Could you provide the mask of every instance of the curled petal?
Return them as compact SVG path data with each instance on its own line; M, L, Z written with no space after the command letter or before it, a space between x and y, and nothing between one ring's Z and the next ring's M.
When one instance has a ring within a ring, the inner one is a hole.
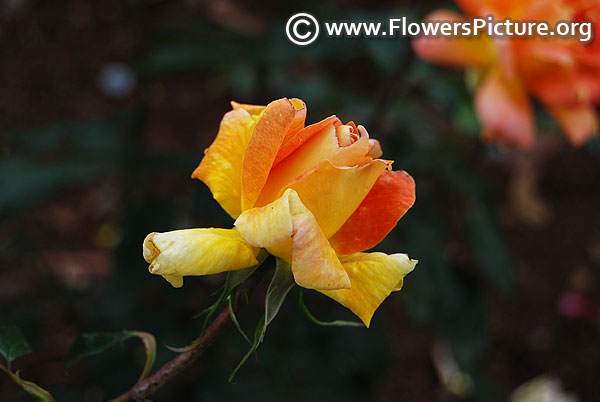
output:
M313 136L280 163L273 168L269 175L268 179L256 204L258 206L264 205L279 196L287 184L299 177L325 160L329 161L336 166L356 166L370 162L368 134L364 131L363 135L355 142L346 146L340 146L334 124L329 124Z
M295 281L302 287L313 289L339 289L348 288L350 284L348 277L334 251L313 216L300 199L295 191L288 188L279 199L265 206L253 208L243 212L234 224L236 228L244 240L256 247L272 248L281 245L291 246L291 262L287 251L288 260L291 264ZM281 256L281 251L272 253Z
M403 171L384 171L378 178L373 187L359 206L341 228L329 240L331 245L338 254L349 254L369 249L375 246L394 228L399 220L415 202L415 183L411 176Z
M532 146L535 140L535 130L533 112L531 102L522 86L515 82L507 80L497 70L488 74L478 89L475 98L475 106L477 114L483 127L483 137L487 140L496 140L518 146L522 148L528 148Z
M181 287L183 283L183 276L193 276L206 275L246 268L258 264L257 257L259 250L246 243L235 229L201 228L203 229L190 229L159 233L153 232L146 237L143 244L143 257L150 264L149 271L154 274L161 275L175 287Z
M383 253L355 253L341 258L341 262L350 279L351 285L350 289L320 291L324 294L348 308L362 320L368 328L375 310L392 291L401 289L404 276L413 270L418 261L409 259L406 254L397 254L387 255Z
M295 119L297 114L302 115L302 110L298 110L290 100L284 98L271 102L266 108L261 118L256 125L243 155L241 183L242 181L242 211L253 207L267 179L276 157L278 151L286 137L295 133L287 133L291 129L298 129L299 125Z
M204 158L191 176L203 181L210 189L214 197L228 214L235 218L241 213L241 199L242 185L241 176L244 153L260 114L252 116L244 106L234 103L234 110L225 114L220 124L219 130L216 138L210 147L206 149Z
M306 127L301 130L292 136L288 136L278 151L274 162L274 166L276 165L288 156L313 136L322 131L323 129L332 124L337 125L341 124L341 121L335 116L331 116L319 122Z

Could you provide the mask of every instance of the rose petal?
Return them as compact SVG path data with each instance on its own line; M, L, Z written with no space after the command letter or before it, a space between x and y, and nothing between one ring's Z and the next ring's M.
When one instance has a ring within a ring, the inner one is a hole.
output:
M393 290L401 290L404 276L413 270L418 261L409 259L406 254L397 254L387 255L383 253L356 253L341 258L342 265L348 274L351 284L350 289L330 290L320 292L335 300L355 313L363 322L368 327L375 311Z
M329 161L325 161L287 186L295 190L304 204L312 212L327 239L336 233L354 212L367 195L382 172L390 166L390 162L378 159L364 165L355 167L336 167Z
M222 119L216 139L205 152L205 156L193 173L192 177L202 180L210 189L214 197L228 214L235 218L241 213L241 203L242 183L241 179L242 165L245 150L249 142L257 120L261 114L254 117L240 104L238 108L234 105L235 109L226 113Z
M575 106L578 105L594 103L600 101L600 72L594 72L588 71L576 72L563 69L553 69L543 74L539 74L527 80L527 85L543 102Z
M569 141L575 146L582 146L593 136L598 133L599 126L598 117L595 108L588 106L578 106L572 107L553 105L547 107L549 111L556 120L564 132Z
M334 125L329 124L313 136L280 163L273 168L259 198L256 203L257 206L265 205L280 195L283 188L289 183L325 160L329 160L334 166L355 166L367 163L372 160L369 154L369 138L366 132L353 144L341 147L338 142Z
M348 277L336 255L312 214L302 202L295 191L288 188L279 199L263 207L257 207L244 211L236 221L235 226L242 237L252 246L269 248L281 243L291 246L291 256L288 260L291 264L294 277L297 284L310 289L337 289L348 288L350 284Z
M329 240L331 245L338 254L349 254L369 249L378 244L396 225L399 220L415 202L415 183L411 176L403 171L384 171L378 178L373 187L359 206L341 228Z
M249 114L254 115L258 115L262 113L265 109L267 107L263 105L241 104L239 103L234 101L230 101L231 105L234 110L241 109L242 109L246 110Z
M337 125L342 123L336 116L331 116L319 122L306 127L299 131L293 136L289 136L278 151L276 158L274 162L274 166L276 165L288 156L298 148L305 142L331 124Z
M191 276L206 275L246 268L258 263L256 257L259 250L246 243L235 229L224 229L204 228L198 229L177 230L163 233L150 233L145 239L143 245L143 254L146 261L150 264L149 269L151 273L161 275L175 287L181 287L183 283L183 276Z
M518 146L522 148L528 148L532 146L535 140L535 130L531 103L523 88L516 83L504 79L500 73L493 71L488 74L478 89L475 98L475 107L483 128L483 137L487 140L496 140Z
M266 108L261 118L256 125L244 154L242 172L242 211L253 207L268 177L278 151L291 128L298 128L298 124L294 121L297 113L303 113L297 110L289 100L284 98L270 103Z

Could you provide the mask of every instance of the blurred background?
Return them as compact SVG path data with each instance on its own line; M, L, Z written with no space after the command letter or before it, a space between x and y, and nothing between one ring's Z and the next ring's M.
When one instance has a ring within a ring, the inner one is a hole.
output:
M134 329L154 333L158 343L157 365L175 356L164 345L184 346L198 335L203 321L191 318L212 303L224 276L187 278L183 289L174 289L160 277L149 274L140 249L146 233L193 227L231 227L232 221L201 182L190 179L231 100L262 105L281 97L299 97L307 103L309 124L333 114L366 126L371 136L381 141L385 157L413 175L417 184L417 202L377 250L407 253L421 262L406 279L403 291L390 296L375 314L371 329L317 327L302 314L293 297L287 299L257 353L229 385L227 378L249 347L231 326L199 362L149 398L156 401L349 401L536 401L513 391L534 378L551 397L547 401L600 401L599 293L600 235L600 145L597 139L579 150L569 146L543 111L538 111L538 146L526 153L483 143L463 72L429 65L414 56L408 39L320 39L304 49L290 44L283 33L287 18L298 11L312 12L319 20L379 20L405 16L416 21L437 7L454 8L450 0L412 2L355 0L288 2L225 0L145 1L89 0L1 0L0 11L0 325L19 325L35 353L14 363L24 377L51 391L57 401L97 402L117 396L136 382L144 362L144 348L133 339L67 369L64 364L71 342L82 332ZM320 320L355 319L348 311L315 292L305 292L305 301ZM29 401L29 397L3 374L0 378L1 401ZM262 310L260 296L238 315L242 326L251 333Z

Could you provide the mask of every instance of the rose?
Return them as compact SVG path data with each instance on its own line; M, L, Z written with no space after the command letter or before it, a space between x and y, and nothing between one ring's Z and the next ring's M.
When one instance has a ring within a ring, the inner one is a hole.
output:
M443 38L421 37L413 41L413 47L417 54L425 60L450 66L467 68L477 73L479 81L474 100L476 111L482 126L483 138L511 144L524 148L530 148L535 143L535 127L533 107L529 94L540 101L555 120L573 145L583 145L598 129L598 117L594 108L600 101L600 40L593 38L591 43L580 42L578 37L566 38L557 36L533 37L506 36L493 38L483 34L474 38ZM600 21L600 3L596 0L454 0L470 18L492 15L497 22L509 18L515 22L544 21L552 28L560 21L592 22L596 27ZM469 19L451 11L437 10L425 18L432 21L466 21Z
M192 229L150 234L145 240L143 250L151 273L161 275L176 287L181 287L185 275L203 275L246 268L257 263L256 256L261 248L289 263L296 283L303 287L320 291L352 310L368 326L375 310L390 293L401 288L404 276L413 269L416 263L404 254L362 253L380 242L416 200L414 182L405 171L391 171L392 161L380 159L381 151L378 141L370 140L366 129L351 122L345 125L334 115L305 128L306 106L300 99L272 101L268 106L245 105L232 102L233 110L223 116L217 137L192 175L205 183L221 206L236 220L234 229Z

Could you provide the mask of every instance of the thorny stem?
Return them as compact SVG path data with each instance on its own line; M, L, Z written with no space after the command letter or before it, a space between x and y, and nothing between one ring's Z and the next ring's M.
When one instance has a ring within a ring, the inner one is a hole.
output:
M119 402L143 400L198 359L202 354L213 342L231 320L230 317L229 305L227 305L224 310L220 313L203 334L190 344L195 346L179 354L152 375L138 382L130 389L121 395L108 402ZM233 308L237 312L245 302L246 299L238 292Z

